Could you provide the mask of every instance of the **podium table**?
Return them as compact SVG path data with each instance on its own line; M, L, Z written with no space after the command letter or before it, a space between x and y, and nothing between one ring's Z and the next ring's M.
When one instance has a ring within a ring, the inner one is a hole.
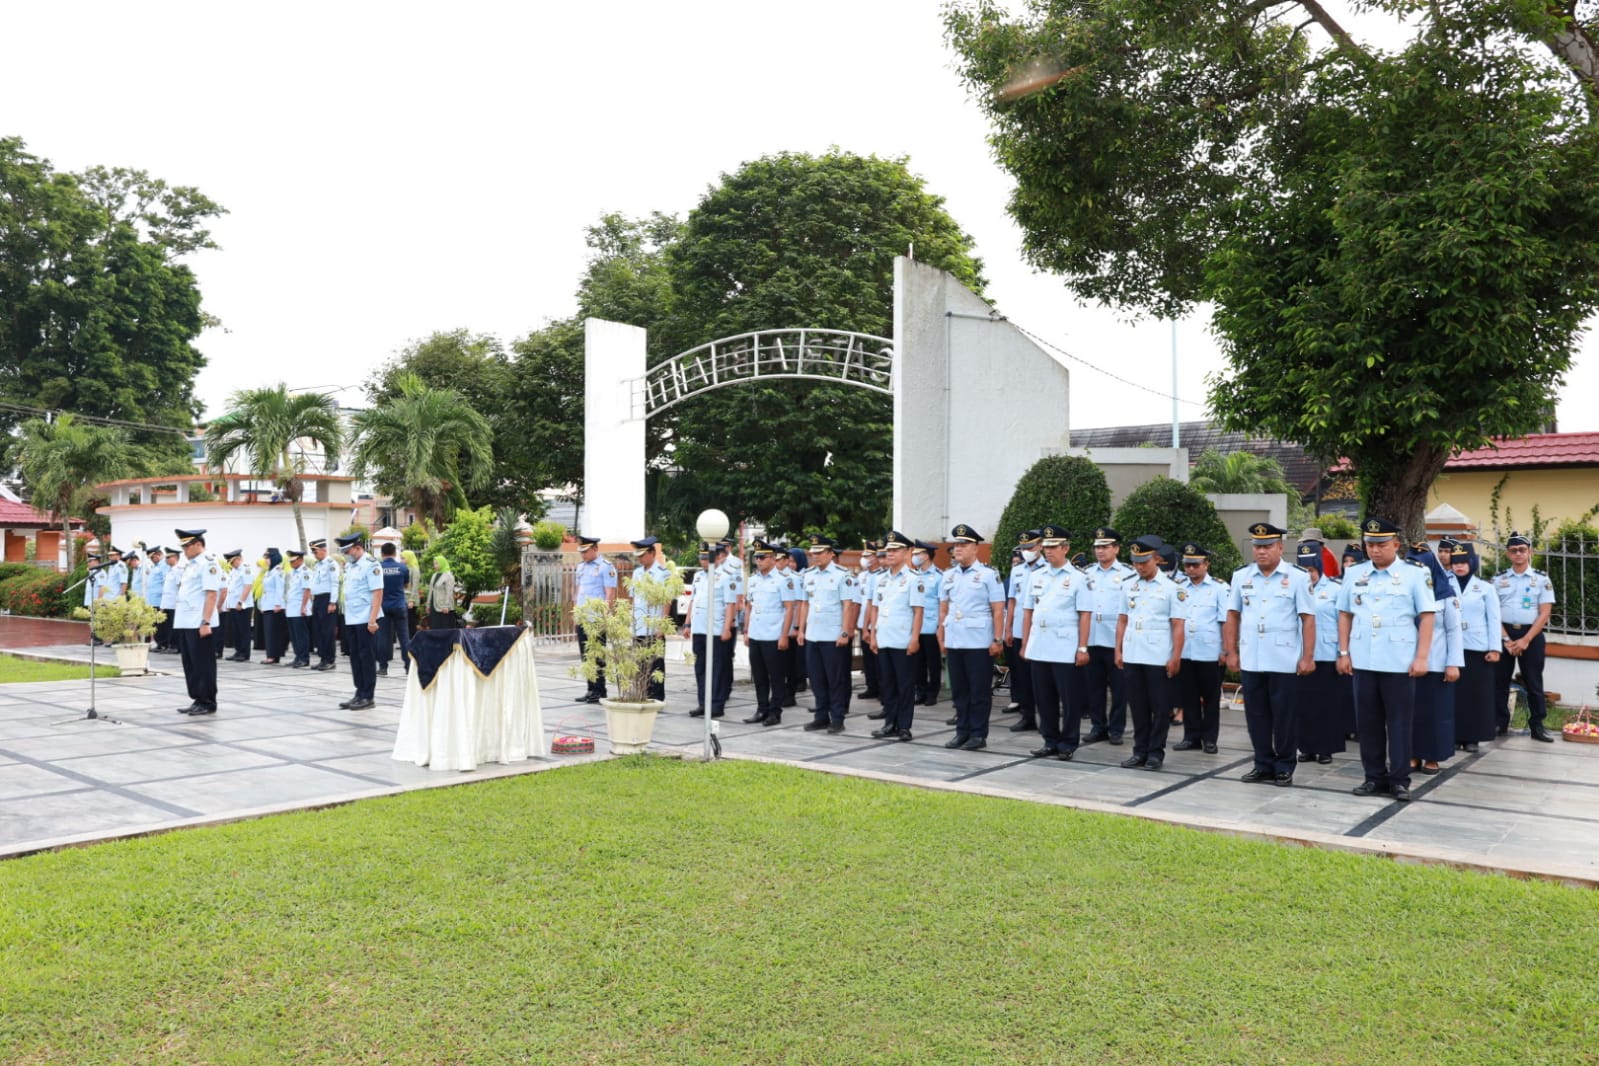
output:
M418 632L411 637L411 668L392 757L441 771L469 771L484 763L506 763L550 754L543 728L532 638L527 630L513 626Z

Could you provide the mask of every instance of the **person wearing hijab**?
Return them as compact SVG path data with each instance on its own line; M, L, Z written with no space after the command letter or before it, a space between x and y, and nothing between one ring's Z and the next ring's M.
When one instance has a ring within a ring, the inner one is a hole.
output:
M255 585L257 607L261 615L265 656L261 663L269 665L279 664L288 639L285 612L287 585L282 556L277 548L269 547L260 562Z
M1316 619L1315 632L1314 671L1303 679L1301 712L1297 720L1298 762L1330 764L1333 754L1345 752L1345 742L1354 727L1353 678L1338 673L1338 603L1341 587L1340 579L1323 574L1322 568L1326 560L1326 549L1320 541L1301 540L1296 551L1297 565L1307 573Z
M1461 751L1476 753L1480 743L1494 739L1496 728L1494 708L1494 675L1500 655L1501 616L1499 599L1492 585L1477 575L1479 560L1473 544L1456 542L1450 553L1451 568L1460 587L1460 610L1464 664L1455 687L1455 740Z
M421 567L416 554L413 550L406 549L401 552L401 558L409 573L409 580L406 589L408 632L415 633L419 628L419 607L422 597L423 580Z
M427 597L428 615L428 626L430 630L461 629L461 622L456 610L456 591L455 580L447 559L440 555L433 558L434 573L430 581Z
M1412 742L1412 767L1427 775L1438 773L1442 762L1452 757L1455 751L1455 687L1464 664L1458 590L1453 575L1447 572L1424 541L1414 545L1407 558L1426 567L1430 573L1437 609L1428 658L1428 673L1416 681Z

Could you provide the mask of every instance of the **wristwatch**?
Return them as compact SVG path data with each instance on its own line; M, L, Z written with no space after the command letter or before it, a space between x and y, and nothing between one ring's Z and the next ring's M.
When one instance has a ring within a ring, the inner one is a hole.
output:
M1338 652L1339 657L1348 656L1350 653L1348 649L1339 649Z
M1076 650L1077 653L1082 654L1088 653L1089 649L1087 646L1078 646Z

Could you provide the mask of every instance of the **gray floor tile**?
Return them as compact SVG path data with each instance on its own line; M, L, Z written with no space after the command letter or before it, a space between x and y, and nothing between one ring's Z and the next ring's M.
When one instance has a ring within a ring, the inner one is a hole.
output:
M60 760L54 764L64 769L115 785L190 777L270 765L283 761L273 756L244 751L230 745L198 743L184 746Z

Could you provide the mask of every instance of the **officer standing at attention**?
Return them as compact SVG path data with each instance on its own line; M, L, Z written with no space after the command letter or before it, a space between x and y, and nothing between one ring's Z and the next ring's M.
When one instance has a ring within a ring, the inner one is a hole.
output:
M1210 552L1196 543L1186 543L1181 550L1181 561L1188 583L1180 587L1179 598L1184 607L1184 641L1182 647L1182 670L1179 676L1183 714L1184 738L1172 747L1176 752L1202 748L1209 755L1218 751L1220 699L1224 662L1222 635L1231 591L1227 583L1209 575Z
M916 690L915 700L919 705L932 706L937 703L944 675L944 663L938 638L939 612L936 606L939 601L945 574L936 565L938 545L916 539L913 543L910 566L922 576L926 591L927 609L924 613L918 651L913 668L913 685ZM958 724L953 716L946 724Z
M148 572L147 568L141 565L143 561L142 542L140 542L125 556L125 563L128 573L127 595L129 599L136 596L148 602L146 583Z
M581 561L576 569L574 606L580 606L589 600L604 599L608 607L616 599L618 585L615 567L609 561L600 558L598 550L599 537L579 537ZM577 698L576 702L597 703L608 695L602 658L598 664L595 680L588 682L585 694ZM592 637L579 625L577 631L580 655L585 653L589 639L603 639L603 634Z
M305 552L290 548L287 553L290 568L286 577L285 614L290 646L293 653L291 668L307 668L310 663L310 650L311 570L304 562Z
M797 695L807 688L803 649L800 644L801 631L799 627L800 608L796 606L788 634L788 644L784 653L785 687L788 697L784 704L785 708L797 706ZM779 547L774 556L776 570L795 581L796 605L804 600L802 572L806 562L806 553L800 548L783 549Z
M404 673L409 674L408 648L410 639L407 591L410 582L410 569L397 558L397 547L392 543L385 543L380 549L379 565L383 579L383 589L381 594L380 631L375 643L379 676L386 676L397 643Z
M862 660L862 671L865 687L857 694L860 698L872 700L881 699L878 654L874 649L871 639L871 607L877 579L881 572L878 559L879 543L867 538L863 543L856 583L857 616L860 621L860 637Z
M109 561L101 588L101 598L121 599L126 597L129 577L128 567L122 560L122 553L114 545L106 549Z
M1086 655L1084 674L1090 730L1083 743L1106 741L1114 745L1121 745L1126 721L1125 674L1115 663L1115 631L1123 599L1122 585L1136 578L1133 568L1119 561L1120 533L1111 527L1099 527L1093 533L1093 552L1097 563L1087 569L1092 610ZM1105 699L1109 690L1109 706Z
M215 556L205 551L204 529L180 530L174 531L187 562L179 574L173 632L178 644L191 705L178 709L180 714L207 715L217 713L216 657L212 649L223 582L220 565Z
M282 556L276 547L269 547L265 554L266 570L261 579L261 590L259 605L264 633L265 657L261 662L273 665L279 664L288 641L285 614L287 591L287 574L281 566Z
M713 656L715 677L710 694L711 717L722 717L731 692L735 643L737 638L736 618L743 596L742 577L726 567L724 557L728 550L725 543L701 543L699 551L700 571L694 576L688 610L681 633L689 638L695 655L696 701L690 717L703 717L705 712L706 683L705 678L707 655ZM696 623L709 624L710 632L695 634Z
M310 580L310 589L312 597L309 615L312 637L319 661L312 669L318 671L335 670L335 654L334 624L337 605L333 598L339 579L338 564L328 555L326 539L320 538L309 543L315 561Z
M180 548L165 549L166 572L163 579L160 606L164 614L164 620L157 636L164 646L161 650L171 654L177 654L181 650L173 632L180 572L186 561Z
M1165 543L1157 537L1144 537L1133 542L1132 559L1138 580L1123 584L1124 600L1117 627L1116 662L1126 673L1128 703L1134 726L1133 752L1120 766L1156 771L1162 767L1175 696L1170 688L1180 669L1184 636L1184 601L1179 598L1183 591L1160 569Z
M800 608L801 644L805 649L808 675L814 700L813 720L804 726L805 731L825 730L830 734L842 734L850 700L850 648L857 618L854 577L836 563L836 540L819 534L811 537L807 553L811 563L804 573L804 601Z
M956 717L956 735L966 737L961 748L974 751L986 746L992 703L993 660L1002 652L1005 593L995 570L978 561L978 545L984 538L967 524L959 524L951 530L953 564L945 573L940 588L939 640L947 662Z
M226 661L248 661L250 656L250 634L249 615L244 610L243 605L249 582L253 580L248 568L242 561L242 548L236 548L223 554L222 558L231 568L226 575L226 583L221 613L226 639L232 649L232 653ZM242 616L245 624L241 627L240 622Z
M1011 732L1024 732L1037 728L1033 676L1026 657L1027 633L1024 627L1024 600L1034 577L1046 565L1040 557L1040 530L1025 530L1020 533L1007 586L1007 617L1005 623L1005 653L1009 667L1008 676L1013 706L1006 709L1020 711L1020 720L1009 727Z
M1306 572L1283 564L1283 528L1260 521L1249 528L1255 562L1235 572L1232 579L1224 637L1228 668L1241 671L1246 724L1254 752L1254 766L1241 780L1274 784L1291 786L1297 759L1294 715L1299 697L1298 677L1314 673L1315 609Z
M1399 559L1399 527L1387 518L1369 517L1362 527L1368 561L1345 570L1339 596L1338 671L1354 677L1354 700L1365 781L1352 792L1363 796L1390 793L1397 802L1409 802L1410 764L1416 679L1426 676L1437 607L1428 568Z
M871 733L875 739L913 740L912 728L914 712L913 661L919 650L922 621L927 608L927 592L924 577L907 565L907 556L912 545L911 538L894 529L882 541L887 558L887 569L875 573L868 625L874 652L879 654L879 677L886 716L883 726Z
M376 675L375 636L378 630L384 581L381 568L366 551L358 533L336 539L348 561L344 574L343 619L350 650L351 667L355 685L355 696L350 700L339 703L342 709L358 710L374 707Z
M162 549L158 546L150 549L146 566L145 597L148 604L158 609L162 608L165 580L168 569ZM154 651L161 651L167 643L166 629L169 621L164 613L162 619L158 624L154 639Z
M777 569L775 555L780 554L767 541L758 539L752 547L757 571L749 578L745 599L748 613L744 639L757 698L756 713L743 721L747 724L780 725L782 711L788 700L785 655L799 597L794 577Z
M1043 745L1030 753L1036 758L1055 757L1067 762L1073 758L1081 740L1082 688L1075 676L1086 613L1091 611L1087 578L1068 562L1069 537L1065 529L1047 524L1038 531L1045 565L1030 574L1029 584L1022 591L1023 638L1019 659L1032 674L1031 692Z
M657 583L663 584L671 578L671 570L660 561L659 538L647 537L630 542L635 554L634 580L644 574ZM636 645L660 639L661 631L650 627L648 620L652 610L659 616L671 617L672 603L653 609L639 596L633 596L633 633ZM646 693L646 699L665 701L665 661L663 656L654 659L650 665Z
M1528 538L1513 531L1505 546L1512 567L1499 573L1492 582L1500 604L1503 654L1495 665L1495 708L1497 735L1507 736L1510 722L1509 693L1512 677L1518 666L1528 705L1529 736L1535 741L1553 743L1553 737L1544 726L1546 710L1543 681L1545 654L1545 632L1555 600L1551 580L1542 572L1531 567L1531 544Z

